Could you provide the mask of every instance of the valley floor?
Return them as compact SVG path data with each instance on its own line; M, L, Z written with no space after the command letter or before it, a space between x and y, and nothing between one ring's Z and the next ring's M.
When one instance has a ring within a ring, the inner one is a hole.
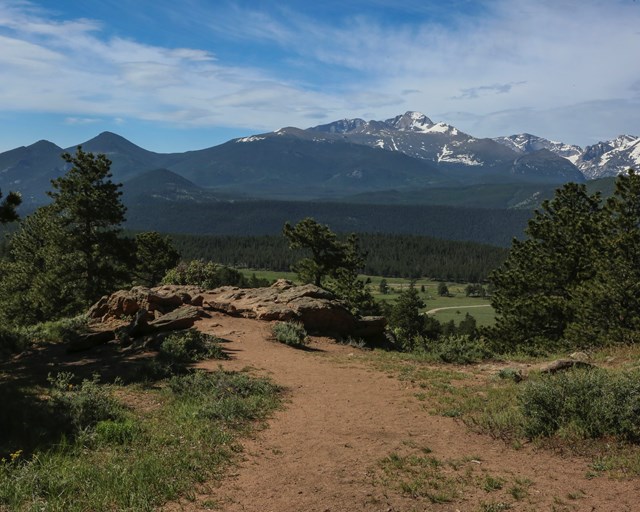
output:
M431 413L429 399L418 399L416 385L374 367L358 348L339 345L325 338L313 338L307 350L295 349L270 340L270 323L214 314L212 318L202 320L196 325L199 329L230 341L226 346L232 359L221 363L225 369L241 370L249 368L252 373L266 375L286 389L286 405L268 421L268 427L245 443L240 465L218 483L202 485L191 500L168 504L164 510L207 510L277 512L297 511L314 512L368 511L403 512L428 510L445 511L640 511L640 479L613 479L604 474L596 476L589 472L591 461L536 448L530 444L515 448L505 442L472 432L461 421ZM213 361L199 364L204 368L215 369L221 362ZM471 379L488 378L475 368Z

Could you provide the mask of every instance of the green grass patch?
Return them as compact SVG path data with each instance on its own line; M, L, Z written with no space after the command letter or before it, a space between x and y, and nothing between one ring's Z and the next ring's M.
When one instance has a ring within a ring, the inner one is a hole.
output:
M211 373L198 372L177 376L157 386L128 388L118 385L105 386L91 380L74 386L64 375L55 379L53 387L46 391L52 404L74 426L46 449L37 449L30 454L15 450L6 456L0 464L0 510L98 511L126 510L145 511L155 510L168 501L192 493L194 486L218 475L238 451L237 437L252 428L279 405L279 389L267 380L253 378L243 373L219 371ZM115 396L135 394L137 407L120 403ZM139 407L139 403L150 403L154 407Z
M414 498L426 498L433 504L448 503L456 500L462 495L462 491L467 482L467 478L463 475L457 475L436 458L430 455L401 455L397 453L393 453L379 462L379 466L382 471L382 480L385 485L395 488L401 492Z

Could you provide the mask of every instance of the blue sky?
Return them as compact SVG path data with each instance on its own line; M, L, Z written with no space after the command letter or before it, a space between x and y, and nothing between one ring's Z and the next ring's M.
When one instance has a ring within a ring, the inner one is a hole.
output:
M640 135L640 2L636 0L403 0L323 0L237 1L215 0L66 0L46 1L0 0L0 152L45 138L63 147L76 145L108 129L143 147L160 152L184 151L212 146L233 138L289 126L308 127L344 118L385 119L410 110L421 111L435 121L443 121L477 137L490 137L525 132L584 146L625 133Z

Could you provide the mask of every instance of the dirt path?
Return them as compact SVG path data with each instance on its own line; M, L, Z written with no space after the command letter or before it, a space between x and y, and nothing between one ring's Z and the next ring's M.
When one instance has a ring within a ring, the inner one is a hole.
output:
M491 304L483 304L479 305L457 306L441 307L437 308L426 311L424 314L428 315L430 314L434 314L440 311L446 310L457 309L477 308L482 307L491 307Z
M297 350L268 340L271 325L263 322L216 315L199 323L197 328L232 341L227 345L234 358L223 367L239 370L250 366L259 374L266 374L288 390L288 404L269 421L269 427L246 443L241 464L218 488L191 501L171 506L172 510L206 510L214 506L223 511L287 512L292 511L317 512L368 511L403 512L428 510L447 511L481 511L506 510L504 503L510 503L510 510L640 511L640 484L638 480L614 481L604 477L587 479L588 464L585 460L562 458L546 451L536 451L528 447L516 450L499 441L470 432L463 424L452 419L431 415L414 395L416 391L411 385L354 361L354 349L338 345L326 339L314 339L310 351ZM392 477L381 469L380 460L392 454L425 453L430 450L429 456L442 462L437 470L443 486L453 485L456 498L448 503L434 504L434 497L413 497L401 491ZM501 490L487 490L487 476L503 481ZM525 496L516 499L512 490L515 485L525 489ZM204 364L216 368L219 362Z

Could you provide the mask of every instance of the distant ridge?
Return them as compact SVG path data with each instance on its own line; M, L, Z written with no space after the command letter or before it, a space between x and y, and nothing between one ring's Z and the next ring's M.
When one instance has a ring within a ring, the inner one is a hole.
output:
M149 151L112 132L105 132L80 144L87 151L106 154L112 162L113 180L124 183L138 195L145 193L171 200L178 198L202 201L252 197L277 199L330 200L352 196L371 197L392 190L406 199L419 190L445 189L454 190L484 185L534 184L542 188L595 177L615 175L631 166L640 167L640 138L626 135L585 148L558 143L529 134L514 135L495 139L477 138L443 122L435 122L422 113L410 111L385 120L344 119L306 129L291 127L232 140L220 145L195 151L168 154ZM0 189L21 191L26 204L38 205L46 202L51 180L63 175L67 168L59 155L65 150L42 139L30 146L17 148L0 154ZM151 170L160 170L174 173L187 181L180 184L175 176L159 175L144 180L158 183L145 189L136 178ZM514 201L505 197L506 204L532 204L536 201ZM66 150L75 152L76 144Z

